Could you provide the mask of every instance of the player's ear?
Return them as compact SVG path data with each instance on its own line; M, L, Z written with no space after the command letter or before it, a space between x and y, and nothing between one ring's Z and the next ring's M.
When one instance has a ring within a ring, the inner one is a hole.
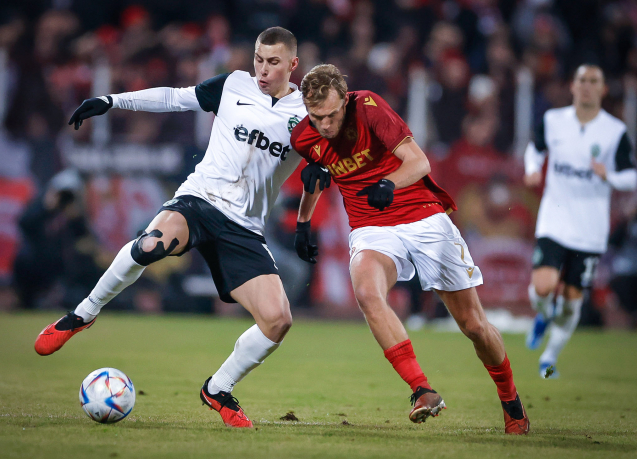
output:
M298 67L299 63L299 58L297 57L295 57L291 59L289 68L289 72L292 73Z

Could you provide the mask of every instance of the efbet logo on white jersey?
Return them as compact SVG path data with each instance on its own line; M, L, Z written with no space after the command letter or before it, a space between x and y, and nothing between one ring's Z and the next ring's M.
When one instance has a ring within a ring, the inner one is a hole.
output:
M279 157L280 155L282 161L286 160L287 153L290 151L291 147L290 145L283 147L282 143L278 142L271 142L269 138L262 132L256 129L250 131L242 125L234 127L234 136L237 141L246 142L250 145L254 145L255 147L265 151L268 150L270 154L275 157Z
M592 180L593 172L591 168L585 169L578 169L574 167L567 163L562 163L554 162L554 172L557 174L563 175L567 177L573 177L586 180Z

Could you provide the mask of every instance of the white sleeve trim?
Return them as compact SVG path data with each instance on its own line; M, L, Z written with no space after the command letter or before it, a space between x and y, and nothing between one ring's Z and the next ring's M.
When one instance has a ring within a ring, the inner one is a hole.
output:
M535 146L534 142L530 142L526 149L524 154L525 174L530 175L537 172L540 172L544 163L546 155L543 153L538 151Z
M608 171L606 175L606 181L615 189L622 191L633 191L637 189L637 169L626 169L618 172Z
M201 111L196 95L194 86L186 88L178 88L160 87L137 91L110 95L113 99L113 108L119 108L128 110L154 112L176 112L192 110L197 110Z

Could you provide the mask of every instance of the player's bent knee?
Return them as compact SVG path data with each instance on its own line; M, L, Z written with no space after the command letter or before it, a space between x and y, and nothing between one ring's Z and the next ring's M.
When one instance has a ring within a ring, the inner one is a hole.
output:
M557 286L549 282L537 282L534 286L536 292L538 296L542 297L546 297L547 296L553 292Z
M273 314L263 317L267 330L262 330L271 340L278 342L282 340L292 326L292 316L289 310L283 311L277 314Z
M382 297L376 288L360 287L355 290L355 295L361 309L365 313L373 313L374 309L377 309L377 306L383 302L383 298Z
M179 244L179 240L177 238L173 238L168 247L164 247L164 242L159 238L163 238L163 233L159 229L155 229L148 233L144 232L134 243L131 249L131 255L134 261L140 265L145 266L160 260L171 254Z
M532 284L537 295L541 297L546 297L555 291L559 282L559 274L553 269L543 268L539 268L533 272L532 279Z
M480 341L483 339L487 331L487 324L482 322L478 320L473 319L465 322L461 324L458 324L462 332L473 342Z

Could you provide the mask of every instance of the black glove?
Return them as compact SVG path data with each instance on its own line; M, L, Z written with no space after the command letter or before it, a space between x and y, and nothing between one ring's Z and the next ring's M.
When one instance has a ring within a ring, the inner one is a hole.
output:
M111 96L106 96L109 102L105 102L102 98L94 98L86 100L75 110L68 123L70 125L74 124L77 131L82 124L83 120L106 113L113 105L113 100Z
M313 258L318 255L318 249L317 245L310 244L311 225L310 221L306 222L297 222L296 232L294 245L299 258L307 262L315 264L317 259Z
M393 193L396 185L391 181L386 179L382 179L373 185L367 186L357 193L358 196L368 195L368 204L372 207L379 209L381 211L390 206L393 201L394 196Z
M301 171L301 178L303 182L305 191L312 194L315 192L316 182L319 181L319 189L322 191L330 186L331 182L331 175L328 169L315 162L311 162Z

